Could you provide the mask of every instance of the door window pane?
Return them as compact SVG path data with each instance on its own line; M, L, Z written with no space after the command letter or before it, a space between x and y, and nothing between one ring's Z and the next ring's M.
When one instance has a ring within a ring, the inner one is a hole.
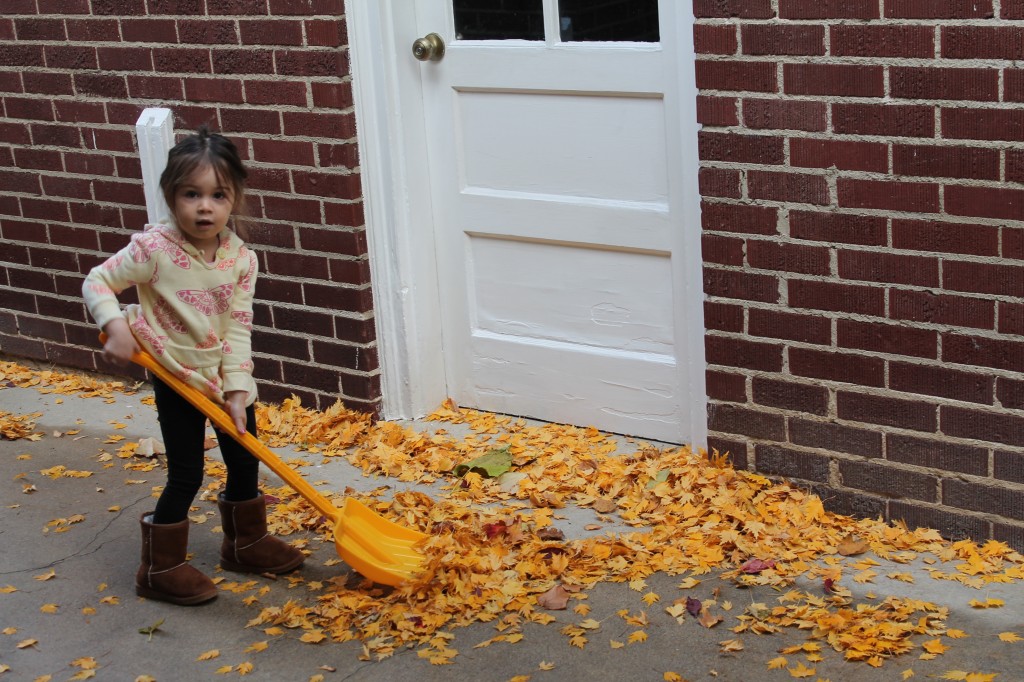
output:
M501 40L505 39L544 40L543 0L454 0L455 31L458 40Z
M559 0L561 38L563 42L594 41L658 42L660 38L658 18L658 0ZM675 3L680 0L667 0Z

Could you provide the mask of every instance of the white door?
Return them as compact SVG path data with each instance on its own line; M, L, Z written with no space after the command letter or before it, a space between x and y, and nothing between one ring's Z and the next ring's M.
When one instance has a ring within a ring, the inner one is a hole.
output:
M539 0L498 3L475 0L417 0L418 32L440 34L445 52L419 64L433 215L445 373L449 393L460 405L675 442L704 440L703 326L699 244L693 92L687 87L693 68L690 52L678 50L681 30L690 31L690 21L676 16L689 3L625 0L603 3Z

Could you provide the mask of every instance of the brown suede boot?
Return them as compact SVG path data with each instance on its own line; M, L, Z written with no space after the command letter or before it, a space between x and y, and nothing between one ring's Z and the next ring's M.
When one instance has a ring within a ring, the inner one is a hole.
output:
M152 511L142 515L140 522L142 530L142 550L141 563L136 576L136 592L139 596L180 605L195 605L210 601L217 597L217 588L207 576L187 563L186 559L189 529L187 520L171 524L152 524Z
M269 573L280 574L289 572L299 567L304 561L304 556L300 550L268 534L267 527L265 497L261 494L250 500L239 502L227 502L221 493L218 497L218 505L222 516L224 536L221 551L221 567L227 570L249 573Z

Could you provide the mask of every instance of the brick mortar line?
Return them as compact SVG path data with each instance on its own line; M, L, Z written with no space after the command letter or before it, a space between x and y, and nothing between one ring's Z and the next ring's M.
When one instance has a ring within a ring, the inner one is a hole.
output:
M867 463L884 462L886 467L896 470L937 476L939 484L944 480L956 480L977 485L992 485L1004 489L1024 492L1024 484L1007 479L995 478L994 474L985 475L971 474L966 472L903 462L890 459L886 456L869 456L842 452L789 442L771 441L735 433L710 430L709 435L718 435L722 437L738 437L746 440L748 445L775 447L782 447L808 454L820 455L833 462ZM989 442L960 439L956 444L970 445L979 444L991 455L995 450L1014 449L1010 446L994 445ZM858 427L863 431L865 426L879 426L857 422L850 422L836 419L819 423ZM901 431L896 432L880 431L882 435L894 435L919 434L923 432ZM846 490L860 492L871 492L862 489L840 486ZM954 441L959 440L949 437L931 440ZM901 501L906 498L887 498ZM1019 524L1024 521L1016 520Z
M965 18L959 19L886 17L883 13L881 17L866 19L837 17L833 18L783 18L778 16L767 18L717 17L694 17L695 24L717 26L743 26L747 25L768 26L840 26L871 27L877 26L894 27L914 26L957 27L973 26L987 28L1024 28L1024 19L993 18Z
M863 133L841 133L828 130L810 130L787 128L753 128L739 124L727 126L705 125L697 132L714 134L718 133L741 134L747 137L782 138L786 140L794 139L818 141L858 142L883 143L893 145L945 148L980 148L1001 151L1018 150L1024 140L995 140L963 138L904 136ZM700 159L701 165L714 164L741 163L735 162ZM839 170L838 172L877 172L871 171ZM768 101L783 101L777 98L758 98ZM1018 111L1015 109L995 109L995 111ZM799 167L822 170L831 170L818 167ZM821 100L809 99L796 101L816 102ZM743 98L744 102L756 98ZM1019 110L1024 114L1024 105Z
M1024 261L1006 256L993 256L917 250L894 247L835 243L800 239L791 237L706 230L703 234L741 239L752 241L792 246L804 246L818 249L827 248L831 250L876 253L885 255L933 258L943 262L953 261L981 265L1004 265L1024 267ZM765 274L776 274L781 273L791 278L820 281L816 278L825 278L824 281L839 280L891 287L930 291L937 289L980 296L1001 297L1019 301L1021 297L1008 294L999 294L945 289L941 282L937 285L891 282L843 277L837 273L825 275L783 269L763 268L747 264L743 265L733 265L706 261L705 266L728 271L740 271Z
M1017 189L1024 190L1024 182L977 179L971 178L955 178L940 176L915 176L878 171L848 170L838 170L833 166L828 168L784 165L780 164L760 164L748 162L706 161L700 167L730 170L780 172L818 177L834 177L838 179L870 180L875 181L881 180L933 185L955 185L959 187L985 187L993 189ZM760 198L752 201L765 205L784 204L789 206L798 205L844 207L833 204L813 204L787 200ZM927 215L934 215L926 211L902 211L891 209L856 208L856 210L872 211L885 211L886 216L895 213L913 213ZM707 197L711 199L730 199L730 197ZM943 215L957 215L947 213L942 210Z
M999 224L1015 230L1019 225L1007 225L1007 223L1020 223L1024 219L1016 220L1005 218L990 218L982 216L959 215L946 213L944 210L933 212L891 209L839 206L833 203L825 204L816 204L770 199L745 199L728 205L752 207L753 206L762 207L787 208L798 210L849 215L860 215L866 217L882 217L889 216L900 219L910 217L919 219L931 216L942 216L958 220L962 222L967 221L972 223L984 220L992 220L1003 221ZM1018 189L998 187L991 187L991 189ZM1024 187L1019 189L1024 191Z
M1024 484L1007 479L995 478L994 474L980 475L954 470L932 467L889 459L887 455L875 456L853 454L790 442L771 441L743 434L719 431L710 431L708 435L715 434L725 437L731 436L745 439L748 445L774 447L783 447L809 454L821 455L832 461L858 463L884 462L891 468L919 473L937 474L941 478L980 484L988 484L995 483L1024 491ZM819 421L820 424L830 424L870 431L875 430L882 435L918 435L942 435L895 429L891 431L880 430L889 427L861 422L850 422L846 420L833 419L826 421ZM989 442L943 436L942 438L918 438L922 440L947 441L960 445L976 446L980 450L986 450L990 456L995 451L1011 451L1019 448Z
M957 332L964 336L978 337L994 341L1006 341L1024 344L1024 336L1002 333L995 329L967 327L929 322L922 322L903 319L807 308L794 308L785 304L769 304L780 306L775 309L761 302L755 302L759 305L744 306L745 311L753 309L811 315L837 321L845 319L860 322L875 324L887 322L892 326L948 333ZM748 332L732 332L708 328L705 335L740 340L763 340L777 343L790 347L806 349L832 348L849 350L867 354L874 353L887 355L881 352L835 345L826 345L774 337L753 336ZM944 361L945 365L968 367L984 367L991 371L1005 371L1020 376L1022 372L978 365L966 365ZM715 303L732 303L743 302L743 299L736 299L706 295L706 302ZM896 355L895 357L942 361L937 358L923 358L919 356L909 356ZM1019 303L1021 298L1007 296L1004 302ZM969 294L970 298L980 298L985 295ZM832 280L814 280L826 283L837 283ZM993 296L989 295L984 300L996 300ZM929 293L929 288L920 290ZM845 283L851 280L840 280Z
M820 386L835 392L843 390L872 395L892 394L902 396L914 396L919 400L937 400L946 401L941 404L953 407L974 407L999 414L1024 417L1024 409L1016 409L994 404L990 404L967 401L930 394L907 392L887 386L881 387L867 386L828 379L724 365L713 364L709 362L706 369L717 371L727 371L733 374L739 374L748 379L758 379L785 380L792 383ZM859 356L868 355L884 361L888 364L894 362L921 365L942 369L948 369L974 375L990 376L996 379L1020 380L1022 373L997 368L949 363L933 360L929 363L912 361L920 359L912 356L894 356L852 348L829 346L817 346L805 344L791 346L787 344L783 350L791 349L821 351L826 350L853 351ZM1008 444L1003 447L1022 449L1024 446L1013 446ZM996 400L994 389L992 401Z
M860 313L844 313L802 308L794 308L781 304L766 304L755 301L756 305L744 306L744 313L755 310L810 316L827 319L831 322L846 320L874 324L889 322L893 326L898 326L940 332L961 332L962 335L983 337L998 341L1024 340L1020 335L999 333L996 328L967 327L897 318L868 316ZM752 335L749 331L733 332L715 329L707 329L705 335L718 337L780 343L789 347L808 349L834 348L861 351L862 349L848 348L841 346L827 345L778 337ZM707 302L716 303L727 303L741 300L707 296ZM897 356L903 358L911 358L921 361L930 360L944 366L949 363L919 356ZM990 371L1004 371L1020 377L1021 372L985 367ZM1009 297L1011 302L1019 302L1019 298ZM960 365L968 367L977 367L973 365ZM866 353L880 351L862 351ZM837 338L833 332L832 338Z

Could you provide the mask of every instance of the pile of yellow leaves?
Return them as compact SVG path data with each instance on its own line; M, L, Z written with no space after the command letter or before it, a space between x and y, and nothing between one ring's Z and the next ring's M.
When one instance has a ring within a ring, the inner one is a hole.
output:
M28 415L16 415L12 413L0 410L0 437L10 440L23 439L35 441L42 438L42 434L35 431L35 419L41 416L41 413L35 413Z
M654 573L701 575L720 568L739 585L790 586L800 577L824 581L819 594L791 591L775 608L741 615L735 632L767 633L782 627L798 627L850 659L875 665L916 648L911 637L946 635L946 609L925 602L891 597L875 604L856 604L840 583L845 569L844 556L865 551L904 564L927 552L929 562L949 566L947 573L934 569L931 576L976 586L1024 579L1024 558L1001 543L944 542L937 532L826 513L819 498L754 473L734 470L723 456L692 453L688 448L659 449L642 443L634 454L620 455L617 440L594 429L555 425L531 426L521 420L444 405L430 420L469 425L470 435L457 441L442 428L426 434L386 422L375 423L338 405L323 413L304 409L295 398L279 406L260 406L259 431L276 445L293 443L325 457L344 457L370 475L386 475L405 481L445 481L448 494L438 501L418 492L399 492L389 501L367 500L378 513L431 535L423 548L429 568L421 578L392 591L372 590L337 579L308 604L295 600L265 608L250 624L300 628L335 641L362 640L366 656L386 657L402 646L422 645L421 655L435 663L449 663L457 655L443 629L493 620L501 638L517 635L524 622L547 624L555 620L538 599L558 586L577 593L602 581L629 582L633 586ZM616 519L636 528L635 532L564 541L548 531L562 506L592 507L600 521ZM513 459L514 485L472 471L456 478L452 468L498 447L507 447ZM286 490L276 516L298 529L317 526L317 513ZM574 646L586 646L585 628L571 627L562 631ZM854 565L856 582L870 581L872 560Z
M361 641L366 659L387 657L403 646L420 647L419 655L435 664L451 663L458 656L451 629L479 622L493 622L498 634L486 643L520 641L524 623L550 624L558 619L551 613L576 600L575 613L586 617L586 590L601 582L628 582L650 608L662 599L648 590L644 579L656 573L688 576L678 587L689 590L714 569L740 586L771 586L782 594L776 605L753 604L735 619L734 634L765 634L792 627L807 633L809 640L801 649L815 656L822 646L873 666L921 647L923 657L939 656L946 648L939 638L964 636L946 625L947 608L895 596L858 603L841 582L871 583L878 563L869 558L847 559L868 552L901 565L919 559L929 565L931 578L978 586L1024 580L1024 558L1002 543L946 542L934 531L827 513L820 499L791 485L732 468L725 456L638 443L634 452L622 454L618 439L593 429L550 424L531 425L520 419L462 409L448 401L429 419L468 428L469 435L456 439L443 428L423 432L347 410L339 403L324 411L306 409L295 397L279 405L258 405L258 428L265 443L277 447L291 445L309 454L344 458L368 476L389 477L403 482L440 483L445 491L435 499L416 491L398 492L386 500L387 484L366 496L347 489L385 517L425 532L426 571L413 582L388 590L343 573L325 582L305 583L301 574L286 577L290 586L307 588L285 604L263 606L270 589L256 581L221 585L221 589L252 593L242 601L261 610L249 623L279 635L283 628L302 629L301 642ZM0 382L51 392L110 397L112 391L131 391L118 382L103 382L0 363ZM314 529L329 543L330 525L312 506L285 487L272 507L271 530L279 535ZM593 510L592 532L612 523L635 530L566 540L552 527L568 505ZM710 604L683 598L658 606L682 623L688 613L704 627L716 627L724 618L709 611ZM454 468L498 449L508 452L512 471L491 479L475 469L456 477ZM570 645L583 648L599 621L587 619L558 626ZM632 627L629 644L646 640L647 611L635 614L618 614ZM137 444L125 443L117 455L132 462ZM821 585L817 590L792 589L799 579ZM739 639L722 642L723 651L743 650ZM223 478L223 466L210 461L207 473ZM912 581L908 574L890 573L889 578ZM72 475L79 472L53 471L48 475Z
M115 392L131 394L136 392L138 385L128 386L123 382L114 380L102 380L87 375L61 372L52 370L33 369L10 361L0 361L0 383L19 388L36 388L40 393L47 394L78 395L82 397L101 397L111 399Z

